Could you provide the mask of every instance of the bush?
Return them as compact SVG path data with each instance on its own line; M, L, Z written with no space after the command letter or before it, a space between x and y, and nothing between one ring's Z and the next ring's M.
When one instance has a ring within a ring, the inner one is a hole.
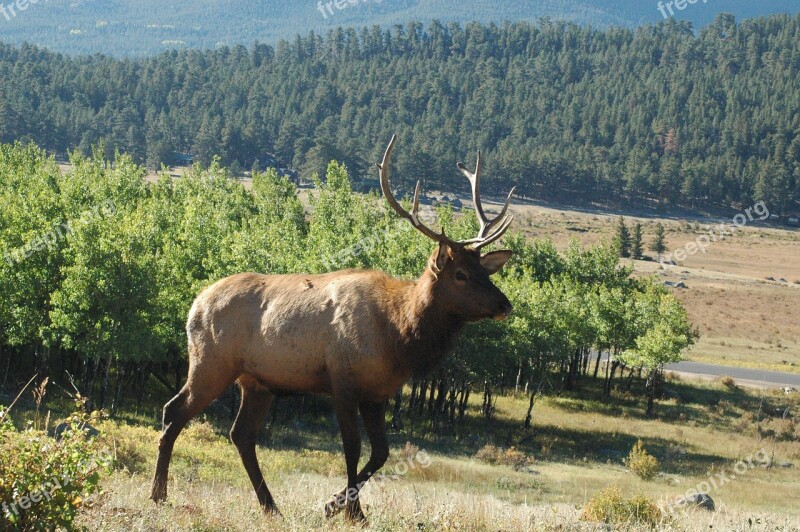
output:
M734 379L730 376L720 376L719 378L719 382L725 387L730 390L734 390L737 389L737 386Z
M760 427L760 434L764 437L772 437L779 441L793 441L800 440L800 433L797 429L795 423L790 419L776 418L765 421Z
M86 437L85 428L89 420L86 416L76 414L66 420L67 429L62 432L59 439L55 440L29 423L25 430L18 431L7 416L7 411L0 408L0 498L3 530L38 530L69 529L80 507L86 504L89 497L100 492L99 482L100 473L110 468L111 458L101 449L97 439Z
M530 460L528 456L514 447L513 446L507 449L500 448L488 443L474 455L476 459L489 463L497 465L506 465L511 467L515 470L520 470L529 464Z
M642 441L639 439L632 449L626 461L627 464L631 471L644 480L650 480L655 477L659 471L660 465L659 461L654 457L647 453Z
M582 518L584 520L609 524L646 525L652 528L657 526L662 518L662 514L655 502L650 498L643 495L636 495L628 499L623 496L621 490L614 485L603 490L594 496L583 509Z

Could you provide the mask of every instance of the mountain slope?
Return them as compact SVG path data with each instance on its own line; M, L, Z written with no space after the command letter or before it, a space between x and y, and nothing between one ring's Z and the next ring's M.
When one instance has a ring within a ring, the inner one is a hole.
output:
M313 30L324 33L338 26L366 26L405 23L409 20L455 22L479 21L483 23L525 20L547 17L600 27L613 26L634 26L664 20L656 1L626 0L513 0L501 2L482 2L473 0L304 0L298 3L285 0L186 0L182 2L146 0L40 0L20 12L11 4L0 3L6 7L0 13L0 41L18 44L26 41L65 53L105 53L120 56L152 55L169 48L211 48L224 44L250 44L255 40L271 43ZM674 9L675 18L692 21L696 26L708 24L720 12L732 13L739 19L782 12L799 13L800 5L796 0L772 0L763 3L750 0L700 0L681 11Z
M662 205L746 204L763 200L776 215L795 212L800 193L800 16L776 15L735 24L728 15L692 35L683 24L671 22L636 31L621 29L600 30L562 23L540 24L521 22L506 26L472 24L463 28L432 24L425 30L418 24L365 31L345 30L326 38L302 36L288 44L165 52L152 58L118 60L101 56L70 58L29 46L0 46L0 142L30 140L60 154L77 148L86 154L103 138L109 158L117 149L154 168L175 160L174 152L189 153L206 165L219 155L223 164L243 168L276 164L297 168L303 176L323 175L330 160L343 161L356 179L372 178L382 144L395 132L407 148L396 154L396 176L446 190L463 185L452 163L481 147L486 158L486 190L507 190L514 184L522 196L658 202Z

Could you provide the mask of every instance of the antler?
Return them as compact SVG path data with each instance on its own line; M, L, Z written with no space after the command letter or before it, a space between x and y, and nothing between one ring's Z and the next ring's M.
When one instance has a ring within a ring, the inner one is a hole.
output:
M515 187L511 189L501 212L494 218L489 221L483 209L480 196L480 177L482 166L482 160L480 151L478 151L477 158L476 169L474 173L469 171L464 164L458 161L457 166L470 182L472 190L473 202L476 213L480 222L480 228L478 237L461 243L468 244L473 244L474 249L479 249L495 241L501 237L510 226L513 216L506 214ZM490 233L493 228L499 224L499 227L492 233Z
M479 186L482 160L479 151L475 173L469 172L463 164L459 162L458 167L469 180L472 186L473 204L481 225L478 236L472 239L458 241L454 241L445 236L444 231L440 234L435 232L423 224L418 217L420 182L418 181L415 189L411 213L402 208L393 195L389 183L389 162L396 139L396 135L393 135L383 157L382 163L376 165L379 170L381 189L390 206L402 217L408 219L412 226L431 239L438 242L445 241L453 245L462 246L470 245L476 250L488 245L502 237L512 222L513 216L506 214L514 189L512 188L502 210L498 216L490 220L486 216L481 203Z
M412 226L428 237L437 242L444 240L451 242L443 233L438 234L426 226L419 220L418 215L420 187L420 181L417 182L414 195L412 211L411 213L402 208L393 195L389 183L389 162L397 135L393 135L383 157L382 163L376 165L379 170L381 189L390 206L402 217L410 221Z

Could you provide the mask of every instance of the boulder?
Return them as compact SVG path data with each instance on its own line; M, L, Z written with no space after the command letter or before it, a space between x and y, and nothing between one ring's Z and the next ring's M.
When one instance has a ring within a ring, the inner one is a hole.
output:
M708 494L700 493L692 496L688 498L684 498L680 500L680 505L684 505L692 507L702 508L709 511L715 511L715 504L712 498Z
M61 440L63 433L72 427L67 423L60 423L54 427L52 433L52 437L57 440ZM96 437L99 435L99 431L87 423L83 423L79 428L83 432L85 437L88 439Z

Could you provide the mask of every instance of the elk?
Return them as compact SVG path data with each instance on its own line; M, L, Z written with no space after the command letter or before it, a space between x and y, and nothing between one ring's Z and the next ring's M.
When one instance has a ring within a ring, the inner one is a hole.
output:
M392 194L389 183L389 161L397 137L393 136L378 167L382 192L391 208L437 244L423 273L416 281L402 281L377 271L346 270L317 275L265 275L248 272L227 277L204 289L193 302L187 324L189 367L187 380L180 392L165 405L155 473L150 498L157 503L166 499L169 463L176 438L187 423L236 381L241 389L241 404L230 434L265 513L280 514L264 479L256 457L256 437L265 421L274 393L314 393L331 395L342 438L348 485L325 504L325 515L330 518L344 508L347 520L366 521L358 499L359 488L384 465L389 455L385 423L385 404L410 377L422 376L437 367L451 347L456 336L466 323L487 318L504 319L513 311L510 301L489 279L510 259L512 251L495 251L481 255L480 249L499 239L508 228L513 217L506 215L513 189L498 216L489 220L482 207L480 195L481 153L474 173L457 164L471 184L474 207L481 226L476 238L457 242L425 226L418 218L420 184L416 185L411 212L405 211ZM361 471L356 470L362 449L357 417L360 412L371 447L370 458Z

